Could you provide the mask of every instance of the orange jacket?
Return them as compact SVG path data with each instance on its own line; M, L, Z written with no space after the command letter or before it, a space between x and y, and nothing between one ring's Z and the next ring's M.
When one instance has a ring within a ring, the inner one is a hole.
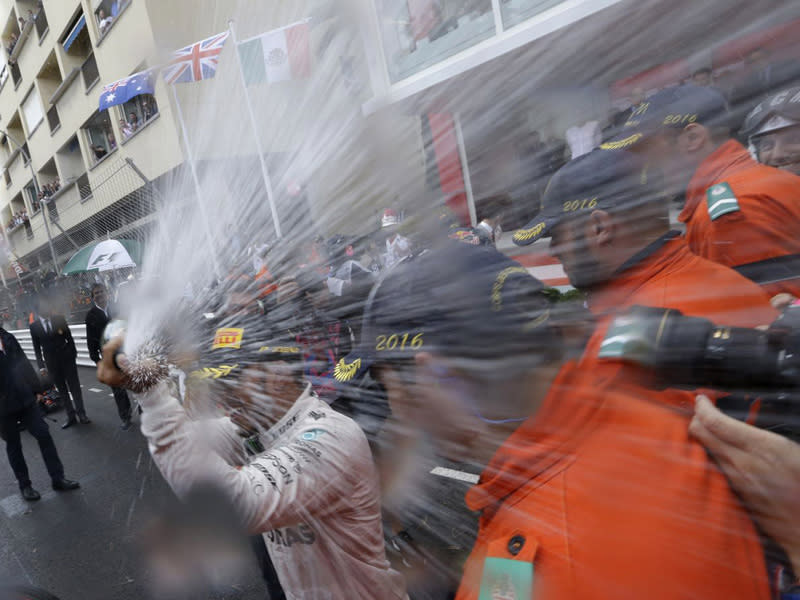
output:
M687 420L677 413L621 392L598 393L590 376L570 363L560 373L537 416L524 423L502 446L485 470L480 483L467 493L467 505L481 512L479 535L465 568L457 600L485 598L604 599L622 600L700 598L705 600L764 599L770 598L766 566L755 526L702 446L688 438ZM518 588L513 596L507 580L495 578L493 589L486 589L490 562L487 558L506 559L503 564L533 571L532 594ZM486 595L480 595L482 581Z
M735 267L785 255L800 254L800 179L793 174L757 163L740 143L730 140L722 145L700 165L689 184L685 206L678 219L686 224L686 236L691 250L704 258L730 266ZM800 278L764 286L770 295L787 292L800 297Z
M644 369L612 360L597 357L611 322L618 313L634 305L676 309L689 316L706 318L717 324L738 327L753 327L770 324L779 314L769 303L769 297L759 286L728 268L692 254L682 238L673 237L599 289L593 290L588 299L589 307L597 319L597 324L579 364L581 369L600 376L598 383L603 389L612 386L645 386L646 390L635 392L686 410L691 410L695 394L675 389L653 391L652 375Z

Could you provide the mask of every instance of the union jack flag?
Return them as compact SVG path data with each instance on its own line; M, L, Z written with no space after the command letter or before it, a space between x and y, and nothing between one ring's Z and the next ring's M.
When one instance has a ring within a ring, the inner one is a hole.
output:
M225 32L211 37L176 51L172 59L163 69L163 77L168 84L194 82L215 77L219 56L228 37L230 32Z

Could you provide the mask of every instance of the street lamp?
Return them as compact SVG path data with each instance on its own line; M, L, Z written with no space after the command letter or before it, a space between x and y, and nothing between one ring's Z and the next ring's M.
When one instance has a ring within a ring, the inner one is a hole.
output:
M4 135L18 147L31 172L34 189L34 193L37 199L39 195L39 186L36 174L32 164L32 159L21 144L5 130L0 129L0 134ZM49 200L42 198L42 217L44 222L50 250L56 275L58 275L59 268L48 222L44 207Z

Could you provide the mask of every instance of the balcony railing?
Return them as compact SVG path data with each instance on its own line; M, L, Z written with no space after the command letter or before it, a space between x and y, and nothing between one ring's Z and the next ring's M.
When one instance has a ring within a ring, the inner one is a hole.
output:
M11 63L16 62L26 41L30 35L32 28L33 30L34 25L32 20L27 20L20 33L18 40L15 45L14 48L9 57L9 62Z
M81 71L81 67L74 67L67 75L62 82L54 92L49 101L50 105L55 105L76 78Z

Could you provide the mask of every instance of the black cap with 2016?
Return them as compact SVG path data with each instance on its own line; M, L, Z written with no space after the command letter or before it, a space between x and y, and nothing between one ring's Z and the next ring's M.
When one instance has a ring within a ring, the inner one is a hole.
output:
M213 336L204 341L203 352L204 359L197 369L191 372L190 376L195 379L219 380L228 383L235 383L247 367L255 365L279 361L293 363L303 362L303 353L293 336L278 324L271 322L263 317L252 315L241 318L228 319L219 323L211 332Z
M632 207L645 202L660 199L657 179L643 158L633 153L622 150L609 150L597 149L571 161L554 174L545 191L542 201L542 210L536 218L514 234L513 241L518 246L530 245L540 239L551 236L553 228L564 221L588 214L597 209L606 210L628 206Z
M543 292L544 286L524 268L493 248L468 245L447 239L437 248L399 264L375 285L365 308L363 333L360 346L337 364L334 377L340 383L356 382L375 364L411 359L418 351L427 351L452 357L490 359L539 352L546 355L558 343L549 324L551 303Z
M633 107L631 114L626 122L620 135L602 144L600 148L606 150L618 150L631 148L666 129L682 128L694 122L709 127L730 127L732 117L726 100L722 93L712 87L685 84L667 88L656 93L637 106Z

